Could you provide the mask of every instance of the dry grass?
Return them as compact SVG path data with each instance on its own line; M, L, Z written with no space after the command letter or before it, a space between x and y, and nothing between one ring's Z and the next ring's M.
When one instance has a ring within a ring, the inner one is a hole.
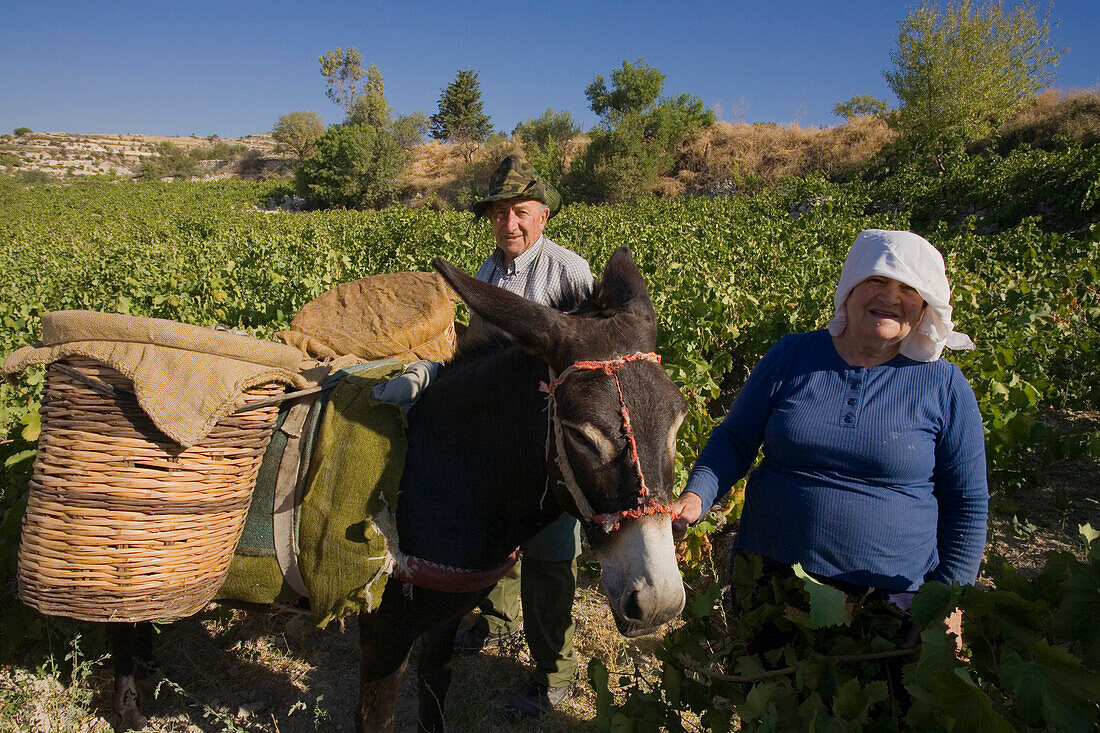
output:
M507 139L488 145L458 145L432 141L416 146L413 150L413 160L406 176L402 198L407 204L415 207L427 205L436 208L450 208L456 205L461 206L471 200L474 190L485 188L485 183L502 158L510 154L524 154L519 140Z
M771 124L719 123L682 147L671 181L662 182L662 193L705 193L748 184L770 184L791 176L801 176L818 170L833 174L856 168L869 160L896 135L880 117L869 116L852 119L849 123L826 128L804 128L794 125L784 127Z
M973 144L972 149L979 150L994 146L1001 155L1023 144L1042 149L1055 149L1071 144L1089 146L1100 143L1100 89L1086 90L1049 90L1036 96L1033 103L1010 118L998 129L995 139L984 139Z

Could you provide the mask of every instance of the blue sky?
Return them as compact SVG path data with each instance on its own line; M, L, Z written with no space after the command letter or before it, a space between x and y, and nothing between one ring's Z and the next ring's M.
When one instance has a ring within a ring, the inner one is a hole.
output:
M478 70L485 109L497 129L510 132L516 123L550 108L569 111L585 129L596 123L583 92L593 78L639 57L666 74L665 94L697 94L726 121L797 123L804 126L836 124L832 105L862 92L894 101L881 73L890 68L899 24L918 0L771 0L767 2L611 2L562 0L552 3L359 1L172 2L0 0L0 133L23 125L37 131L237 136L268 131L281 113L313 109L328 123L340 122L343 113L325 97L317 57L332 48L355 46L383 72L388 101L397 113L436 111L440 93L460 68ZM1100 0L1053 0L1054 44L1070 47L1057 70L1057 88L1100 87Z

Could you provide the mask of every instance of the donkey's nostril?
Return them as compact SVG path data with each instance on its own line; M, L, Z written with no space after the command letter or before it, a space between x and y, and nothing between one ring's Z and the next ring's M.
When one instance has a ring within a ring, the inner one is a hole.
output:
M632 620L641 620L644 614L639 601L639 591L633 591L628 596L623 606L622 611L624 616Z

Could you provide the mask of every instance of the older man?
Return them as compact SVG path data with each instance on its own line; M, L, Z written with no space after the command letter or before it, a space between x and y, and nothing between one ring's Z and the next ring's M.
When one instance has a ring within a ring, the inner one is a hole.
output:
M577 665L572 641L574 626L571 614L576 584L580 536L577 520L565 515L522 546L522 559L494 588L482 605L479 619L456 637L456 652L471 653L519 639L517 619L522 602L523 630L536 668L532 684L505 704L505 712L520 718L537 717L559 703L571 693ZM476 273L477 278L543 304L561 307L592 291L593 278L587 261L543 236L544 227L561 207L560 194L525 162L513 155L504 159L490 179L488 195L470 207L477 217L487 217L491 221L497 248ZM467 338L476 338L493 329L473 313Z

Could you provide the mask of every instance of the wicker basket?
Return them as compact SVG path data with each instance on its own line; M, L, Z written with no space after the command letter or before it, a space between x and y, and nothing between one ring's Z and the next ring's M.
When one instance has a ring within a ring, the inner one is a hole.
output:
M23 602L43 613L93 621L140 621L183 617L197 612L211 599L223 581L241 533L262 457L278 414L277 404L236 413L220 420L206 438L186 451L158 430L136 402L103 396L51 365L42 406L42 429L19 548L18 591ZM65 360L66 366L118 388L132 390L130 380L115 370L80 357ZM270 383L249 390L245 397L252 402L282 393L284 386Z

